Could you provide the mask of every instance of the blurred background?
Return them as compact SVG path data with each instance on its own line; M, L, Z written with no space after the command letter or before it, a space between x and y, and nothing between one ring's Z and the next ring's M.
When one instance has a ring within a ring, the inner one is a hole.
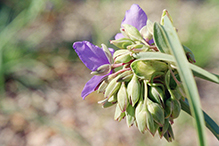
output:
M84 85L91 77L90 72L78 58L72 47L73 42L78 41L87 40L98 46L104 43L110 47L109 40L113 39L114 35L118 32L126 10L130 8L133 3L138 3L147 14L150 20L159 22L161 14L163 9L167 9L173 18L174 24L178 29L179 36L182 42L194 52L198 66L200 66L213 73L219 74L219 14L219 0L135 0L32 0L1 0L0 3L0 146L80 146L140 146L144 145L149 146L155 145L164 146L191 146L198 145L196 133L193 123L192 118L181 111L180 117L175 122L173 128L175 135L175 140L171 143L167 143L165 139L160 139L158 135L152 137L149 133L141 134L136 127L127 128L125 120L118 122L113 120L115 107L104 109L96 102L102 98L102 95L93 93L83 100L80 95ZM218 110L219 106L219 86L213 83L197 79L203 109L219 124ZM219 142L210 131L206 128L208 142L209 146L216 146Z

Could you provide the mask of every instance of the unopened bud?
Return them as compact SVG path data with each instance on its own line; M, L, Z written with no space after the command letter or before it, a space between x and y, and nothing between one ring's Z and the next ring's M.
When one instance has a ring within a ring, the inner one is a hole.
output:
M141 28L140 33L143 37L143 38L147 40L151 40L153 37L153 22L148 19L147 21L147 25Z
M135 107L133 107L133 106L129 104L125 112L126 116L126 122L128 126L129 127L130 127L134 124L135 118Z
M132 71L130 70L123 72L118 79L117 82L126 82L130 81L133 75Z
M169 122L169 126L168 129L164 135L165 139L169 142L173 142L171 141L174 140L174 134L173 133L171 124Z
M121 55L116 57L114 61L116 63L126 63L132 60L134 58L131 56L131 52L127 52L129 53L121 54Z
M128 98L127 91L125 85L125 83L123 82L117 94L117 98L118 104L122 112L124 112L126 109L128 102Z
M91 74L93 75L97 75L102 76L108 74L111 70L111 65L109 64L105 64L103 65L99 67L98 67L96 71L92 71Z
M147 102L147 106L149 111L153 117L154 121L156 122L161 126L163 126L164 122L164 111L158 103L156 103L152 102L148 97Z
M118 104L117 105L115 110L114 119L114 120L121 121L125 116L125 112L122 112Z
M161 105L165 104L164 103L165 97L166 99L164 92L160 87L156 86L151 86L149 89L149 98L153 101Z
M130 45L134 44L134 43L131 39L127 38L122 38L115 40L111 40L110 43L121 49L125 49Z
M163 72L167 70L167 64L164 62L159 61L155 60L151 61L153 60L135 60L137 61L132 62L131 67L134 73L139 77L143 79L150 80L154 73L159 72Z
M138 77L134 74L131 80L128 84L127 88L128 94L129 100L130 98L130 102L132 105L133 106L138 102L140 95L140 84L138 80Z
M171 102L172 100L172 106L173 104L172 109L173 107L172 111L171 118L175 119L176 118L179 116L181 109L181 105L179 101L175 99L176 100L172 99Z
M160 126L158 130L160 137L161 138L162 138L164 134L165 134L168 129L169 125L169 118L165 119L164 125L161 127Z
M190 63L195 63L196 62L195 57L192 51L187 47L183 45L183 48L185 52L187 58Z
M112 63L113 65L113 58L111 53L105 44L101 44L102 46L102 48L107 58L111 65Z
M117 94L114 94L114 95L109 98L108 97L108 102L117 102Z
M147 51L148 49L148 47L142 44L134 44L129 46L126 48L134 53L137 53L143 51Z
M129 38L134 41L142 41L140 42L144 41L144 40L141 35L137 28L134 27L134 26L127 24L123 24L122 26L124 27L124 31Z
M113 55L113 58L114 60L119 56L126 54L130 54L131 52L129 50L125 49L121 49L116 51L115 51Z
M117 93L117 92L119 89L121 85L120 81L119 83L118 81L117 83L118 77L115 78L111 80L111 81L106 88L104 96L106 97L110 97Z

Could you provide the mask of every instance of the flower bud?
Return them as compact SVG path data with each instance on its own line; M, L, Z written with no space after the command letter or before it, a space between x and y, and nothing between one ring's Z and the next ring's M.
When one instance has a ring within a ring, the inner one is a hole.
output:
M91 74L93 75L97 75L102 76L108 74L111 70L111 65L109 64L105 64L103 65L99 67L98 67L96 71L92 71Z
M124 31L129 38L134 41L142 41L140 42L144 41L144 40L141 35L137 28L134 27L134 26L127 24L123 24L122 26L124 27Z
M131 56L131 52L126 52L128 53L121 54L121 55L116 57L114 61L116 63L126 63L132 60L134 58Z
M174 140L174 134L173 133L171 124L169 122L169 126L168 129L164 135L165 139L169 142L173 142L171 141Z
M111 106L115 104L116 103L108 102L108 99L103 99L105 100L98 101L98 104L102 104L102 108L106 108Z
M119 105L117 104L115 111L114 118L114 120L121 121L125 116L125 112L122 112L120 109Z
M161 105L165 104L164 103L165 98L166 98L164 93L160 87L156 86L153 86L149 87L149 98L153 101Z
M112 79L106 88L104 96L106 97L110 97L117 93L117 92L119 89L121 85L121 83L116 81L118 80L118 78L117 76L116 78Z
M158 130L160 137L161 138L162 138L164 134L165 134L168 129L169 125L169 118L165 119L164 125L161 127L160 126Z
M128 98L130 99L130 103L132 104L133 107L138 101L140 96L140 84L138 80L138 77L134 74L131 80L128 84L127 88L128 94Z
M128 46L134 44L134 43L131 39L127 38L122 38L115 40L111 40L110 43L121 49L126 49L127 47Z
M172 113L172 108L173 110L172 105L171 99L167 99L169 100L166 100L164 111L165 111L165 118L169 118Z
M125 112L126 116L126 122L128 126L129 127L130 127L134 124L135 118L135 107L134 107L130 104L129 104Z
M113 64L113 58L111 53L105 44L101 44L103 50L110 64Z
M150 80L154 73L159 72L163 72L167 70L167 64L164 62L159 61L155 60L137 60L131 63L131 67L133 71L138 77L143 79Z
M148 49L148 47L142 44L132 44L134 45L130 45L126 48L129 50L133 52L133 53L137 53L143 51L147 51Z
M181 105L179 101L175 99L176 100L172 99L171 102L172 100L172 111L171 118L175 119L176 118L179 116L181 109Z
M131 70L130 70L123 72L118 79L117 82L129 82L133 76L133 74Z
M147 25L145 25L145 26L141 28L140 33L143 37L143 38L147 40L151 40L153 37L153 22L148 19L147 21Z
M157 130L157 129L156 125L154 124L156 124L151 113L146 109L145 113L146 111L146 122L147 128L150 132L153 136L156 132Z
M187 57L188 61L191 63L195 63L196 62L195 57L192 51L187 47L183 45L183 48Z
M113 55L113 58L114 60L119 56L126 54L130 54L131 52L129 50L125 49L121 49L116 51L115 51Z
M126 109L128 101L128 97L127 92L125 85L125 83L123 82L117 94L117 98L118 104L122 112L124 112Z
M101 93L105 91L105 90L108 85L108 81L107 80L103 80L99 86L97 90L97 93Z
M109 98L108 97L108 102L117 102L117 94L114 94L114 95Z
M159 104L152 102L148 97L147 102L147 106L148 110L151 114L152 115L155 122L156 122L161 126L163 126L164 122L164 111Z
M137 125L138 128L140 132L144 133L144 131L145 131L147 127L146 126L146 108L147 108L145 104L143 104L144 100L143 101L144 91L144 84L141 85L140 97L139 102L138 102L136 107L135 114Z

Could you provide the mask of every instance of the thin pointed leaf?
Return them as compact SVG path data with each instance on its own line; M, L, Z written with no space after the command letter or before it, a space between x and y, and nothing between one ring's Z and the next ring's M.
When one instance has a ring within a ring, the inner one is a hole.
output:
M138 60L161 60L166 61L172 63L176 62L175 61L172 55L167 54L163 53L153 52L142 52L134 54L133 53L133 57L137 59ZM214 74L207 71L193 64L189 63L190 70L191 68L194 75L194 76L213 82L219 84L219 75Z
M183 82L183 86L191 106L191 112L193 117L194 117L196 124L196 128L199 140L199 144L203 146L205 146L207 144L206 140L206 136L204 128L204 117L202 112L200 108L201 107L199 93L198 95L198 91L193 75L183 49L178 37L178 36L171 22L167 16L165 16L164 19L164 30L166 34L166 37L168 40L169 45L167 46L170 46L171 54L173 54L174 58L175 58L178 69L179 74L181 79Z
M219 127L213 120L212 118L211 120L211 117L207 115L208 114L203 111L205 122L206 126L215 136L219 141ZM183 111L184 111L190 115L191 115L190 107L187 100L183 101L184 100L180 100L180 103Z

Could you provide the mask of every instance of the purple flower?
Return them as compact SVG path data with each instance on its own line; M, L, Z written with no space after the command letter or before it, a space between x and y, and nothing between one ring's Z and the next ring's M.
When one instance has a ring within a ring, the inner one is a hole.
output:
M73 45L73 47L81 60L91 71L96 71L99 66L106 64L110 64L110 63L103 50L103 49L98 47L87 41L83 41L81 42L75 42ZM86 83L81 95L83 99L92 92L96 90L95 89L104 77L110 74L111 74L111 72L108 74L103 76L99 76L95 75ZM112 54L113 54L114 50L110 48L109 49Z
M146 25L147 21L147 16L145 12L141 9L139 5L135 4L133 4L129 10L127 10L124 18L121 24L121 28L123 24L127 24L131 25L135 27L140 31L140 29ZM117 33L115 37L115 39L119 39L124 37L122 33ZM153 43L153 40L151 40L150 43Z

